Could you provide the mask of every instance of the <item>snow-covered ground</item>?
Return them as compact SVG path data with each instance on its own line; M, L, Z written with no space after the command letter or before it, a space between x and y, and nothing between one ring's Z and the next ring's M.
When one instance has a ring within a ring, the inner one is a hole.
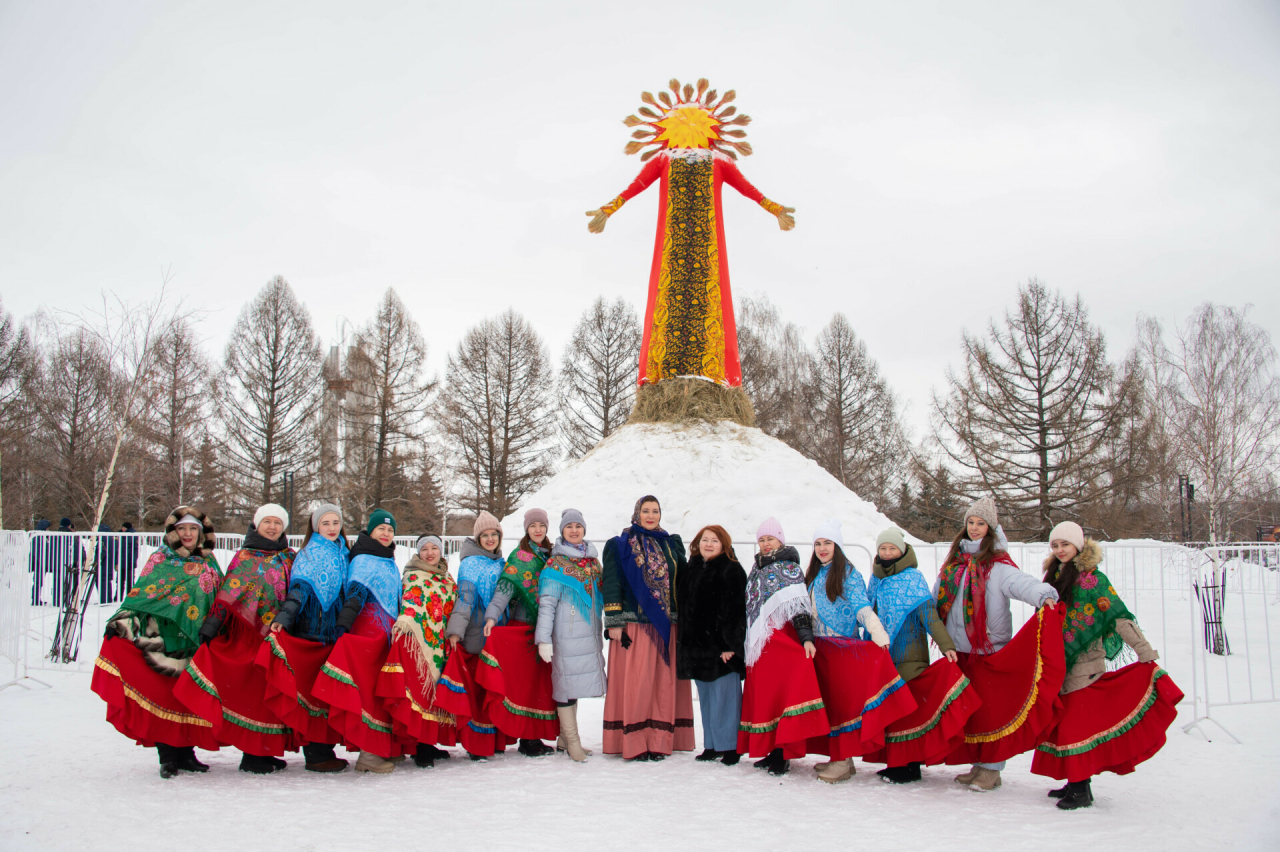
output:
M562 756L530 760L513 752L476 764L461 754L429 771L404 763L390 776L322 775L304 772L300 756L291 755L289 770L266 778L238 772L239 752L201 753L210 773L159 779L155 754L126 741L104 719L104 704L90 691L87 673L37 673L53 687L0 691L0 850L157 849L171 843L195 850L240 847L291 850L461 849L477 844L492 850L731 849L751 850L864 848L1025 852L1030 849L1264 850L1280 848L1280 703L1214 711L1244 743L1171 729L1167 747L1130 777L1105 776L1095 781L1095 807L1071 814L1058 811L1046 796L1049 780L1030 775L1028 754L1010 761L1001 790L979 795L952 784L952 767L929 768L924 783L899 787L879 782L872 766L859 762L853 780L831 787L814 779L814 757L794 762L791 775L775 780L744 762L737 767L697 764L689 753L655 764L631 764L599 754L603 701L584 700L580 716L585 739L598 753L582 766Z
M663 528L690 538L705 524L721 524L737 542L753 542L758 524L770 515L779 519L791 544L808 544L816 527L830 517L842 520L845 539L871 548L879 531L894 524L873 505L854 494L820 466L784 443L757 430L722 421L717 424L646 424L625 426L524 499L519 508L503 521L505 536L519 538L524 510L529 507L546 508L554 525L562 509L570 507L584 511L590 539L615 536L629 523L636 499L649 493L657 496L663 506Z

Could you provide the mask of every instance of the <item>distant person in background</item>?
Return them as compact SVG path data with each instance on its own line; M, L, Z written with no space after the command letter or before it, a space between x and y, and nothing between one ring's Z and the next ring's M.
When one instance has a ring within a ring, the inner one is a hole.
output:
M118 579L121 596L132 586L137 566L139 551L139 538L131 522L125 522L119 532L132 534L120 540L119 563L120 567Z
M29 569L32 574L32 605L39 605L45 575L50 569L54 547L54 542L50 536L34 536L30 550L29 559ZM51 525L50 521L46 519L41 519L36 522L34 532L48 532Z
M56 607L62 606L63 599L74 581L75 570L82 565L83 559L79 537L75 533L74 525L69 517L62 517L57 532L69 534L64 538L60 537L54 540L53 579L51 604Z
M97 567L97 583L99 591L99 601L104 603L116 601L119 596L119 574L120 542L109 525L103 523L98 526L98 532L105 534L98 537L95 548L95 560Z

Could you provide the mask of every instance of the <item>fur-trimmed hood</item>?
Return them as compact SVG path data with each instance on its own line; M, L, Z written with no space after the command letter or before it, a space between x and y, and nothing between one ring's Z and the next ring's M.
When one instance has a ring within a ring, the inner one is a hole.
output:
M402 570L402 575L412 571L419 571L439 575L443 575L448 574L448 567L447 560L443 555L434 567L430 565L423 560L415 553L406 564Z
M1085 537L1084 546L1079 552L1074 560L1078 570L1082 573L1093 571L1102 562L1104 554L1101 545L1093 538ZM1043 569L1046 574L1059 560L1051 553L1044 563Z
M165 520L164 541L178 556L199 558L213 553L216 545L215 531L211 522L203 512L192 506L177 506ZM183 547L176 531L176 527L180 519L189 514L199 520L203 528L203 534L196 546L190 549Z

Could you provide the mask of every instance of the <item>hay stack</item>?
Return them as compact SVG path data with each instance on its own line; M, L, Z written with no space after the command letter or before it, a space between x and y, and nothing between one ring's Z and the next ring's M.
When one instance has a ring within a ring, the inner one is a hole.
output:
M638 388L635 405L627 423L684 423L692 421L716 422L726 420L748 427L755 427L754 411L748 396L741 387L727 387L707 380L691 378L672 378Z

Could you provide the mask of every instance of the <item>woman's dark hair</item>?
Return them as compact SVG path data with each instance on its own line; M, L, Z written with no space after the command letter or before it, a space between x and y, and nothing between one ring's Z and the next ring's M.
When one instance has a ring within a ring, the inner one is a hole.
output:
M988 531L981 541L976 557L979 564L986 563L994 559L996 552L996 529L988 524ZM960 551L962 541L968 540L967 525L954 539L947 556L943 563L945 565L951 563Z
M723 554L734 562L738 561L732 546L732 541L730 535L724 527L719 525L706 525L693 538L690 545L690 558L700 554L699 546L704 534L709 531L713 533L720 541Z
M308 519L308 528L303 542L299 550L307 545L313 536L319 532L314 529L310 516ZM347 537L345 531L345 525L340 526L339 538L345 541Z
M1059 595L1059 600L1066 604L1068 608L1073 607L1073 598L1076 581L1081 573L1076 563L1079 553L1067 562L1063 563L1051 554L1045 563L1044 581L1055 588Z
M845 577L848 569L849 563L840 545L836 545L832 558L831 567L826 578L825 591L830 601L834 602L842 595ZM823 564L814 551L805 575L806 587L811 587Z

